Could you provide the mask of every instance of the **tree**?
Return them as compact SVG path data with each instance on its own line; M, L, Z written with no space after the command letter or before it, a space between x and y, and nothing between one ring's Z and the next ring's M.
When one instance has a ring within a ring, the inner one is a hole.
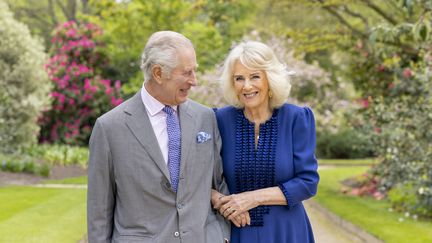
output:
M27 26L15 20L6 3L0 1L0 104L0 152L12 153L29 146L35 143L39 131L39 127L36 122L37 118L40 114L42 109L48 105L49 99L50 84L43 67L46 60L46 56L43 49L43 45L36 39L32 37Z
M432 5L430 1L398 1L394 0L384 1L372 1L368 0L352 1L297 0L289 3L269 1L278 6L278 10L302 7L319 12L319 28L291 29L284 32L293 38L302 51L309 52L309 57L317 57L327 63L326 67L352 82L359 94L364 108L360 110L361 119L353 119L353 126L360 127L369 134L381 161L370 173L379 180L379 190L387 192L396 208L427 216L432 216L432 170L430 160L432 153L430 125L432 121L431 84L431 32L432 20L431 15ZM342 54L344 62L334 62L335 53Z
M228 51L233 40L241 38L242 34L247 30L247 21L253 14L252 4L250 0L232 1L227 0L219 1L206 0L202 1L184 1L166 0L146 1L142 0L132 1L118 1L106 0L104 1L91 1L90 6L95 12L93 16L88 16L91 21L99 24L105 31L106 50L113 63L107 73L110 77L124 81L123 91L128 96L132 95L143 83L142 73L139 68L140 64L140 55L149 36L156 31L163 30L171 30L180 32L192 40L196 48L200 72L213 68L216 63L220 62Z
M89 0L12 0L6 0L9 4L17 19L22 22L28 25L33 34L40 35L44 40L45 48L49 48L52 31L61 23L69 21L77 21L80 14L90 14Z

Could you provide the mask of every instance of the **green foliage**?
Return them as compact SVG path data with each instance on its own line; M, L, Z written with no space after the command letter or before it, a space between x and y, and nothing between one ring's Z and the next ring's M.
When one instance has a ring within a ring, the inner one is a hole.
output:
M40 114L41 110L45 108L49 101L49 95L50 85L46 73L44 72L43 65L46 59L41 43L32 37L27 27L14 19L6 4L0 1L0 104L0 152L9 153L17 152L21 149L29 146L35 143L39 131L39 127L36 122L37 118Z
M419 32L419 26L427 26L432 20L429 10L424 12L414 8L407 12L406 20L391 24L378 25L373 31L368 41L358 41L353 54L350 69L353 73L353 80L356 87L364 95L363 127L375 132L370 138L383 161L370 172L380 177L381 191L393 191L392 195L395 206L409 212L427 216L432 216L432 193L425 191L421 194L421 188L430 188L432 184L432 166L431 162L432 154L432 133L430 129L432 122L432 83L431 75L432 63L430 47L432 39L428 33L427 27ZM414 192L413 197L396 196L402 195L407 191ZM410 17L419 15L423 13L418 21L412 21Z
M45 144L41 145L33 146L25 150L22 154L6 155L0 153L0 170L18 173L26 173L39 175L47 177L50 175L51 167L55 165L67 166L70 165L79 165L85 168L87 166L88 156L88 149L84 147L76 147L65 145L49 145Z
M38 158L46 163L50 165L80 165L86 168L88 159L88 149L85 147L81 147L66 145L52 145L44 144L42 145L34 146L30 148L27 152L30 157Z
M17 156L19 155L9 156L0 154L1 165L0 170L5 171L16 173L26 173L40 175L46 177L50 175L51 166L47 164L41 163L35 158L28 156Z
M327 130L322 131L317 133L317 146L316 151L318 158L348 159L373 157L373 151L370 149L369 138L360 132L353 129L345 128L341 128L335 134Z
M192 40L196 48L199 70L202 72L213 68L215 64L221 62L224 56L228 51L233 40L240 38L251 23L247 21L254 13L253 5L250 0L232 1L225 0L221 1L205 0L193 1L158 0L154 1L119 1L106 0L102 1L91 1L92 8L96 11L94 16L85 16L91 21L99 24L104 29L106 46L106 51L112 63L106 73L111 78L125 81L122 91L129 97L140 88L143 82L143 78L140 68L140 56L146 42L151 34L160 30L173 30L184 34Z

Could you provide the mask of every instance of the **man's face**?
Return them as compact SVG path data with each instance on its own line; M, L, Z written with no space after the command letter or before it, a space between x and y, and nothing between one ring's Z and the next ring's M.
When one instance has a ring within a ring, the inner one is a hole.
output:
M178 60L177 66L172 70L170 75L164 74L162 76L162 89L163 97L161 97L163 103L167 105L178 105L186 101L188 97L188 92L192 86L196 86L197 82L196 77L196 69L197 67L195 51L190 48L184 48L186 49L179 50L177 54Z

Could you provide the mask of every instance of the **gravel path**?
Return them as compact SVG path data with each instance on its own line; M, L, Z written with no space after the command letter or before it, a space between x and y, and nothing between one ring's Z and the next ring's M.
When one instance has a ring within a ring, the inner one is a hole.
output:
M348 232L344 229L340 227L336 224L323 213L316 208L312 206L310 202L306 201L304 204L311 222L313 230L316 243L351 243L364 242L364 241Z

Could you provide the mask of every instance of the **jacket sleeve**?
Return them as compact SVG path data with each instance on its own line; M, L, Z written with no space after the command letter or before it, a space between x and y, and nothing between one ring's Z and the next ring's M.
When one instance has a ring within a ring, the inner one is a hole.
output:
M278 184L283 193L287 201L289 210L300 202L309 198L316 194L319 177L317 170L317 160L314 153L315 149L316 141L315 122L313 113L309 108L305 107L300 109L293 121L292 135L293 151L294 177L288 181Z
M100 242L111 242L111 238L113 229L113 215L115 204L115 185L113 175L112 158L107 137L99 119L98 119L94 127L90 138L89 145L90 152L89 156L88 179L87 210L88 240L89 243Z
M214 164L213 183L212 187L217 191L225 195L229 195L229 190L223 175L223 169L222 160L220 152L221 152L222 142L217 124L215 114L213 113L213 117L212 122L213 120L214 150ZM217 213L216 215L219 222L225 239L230 239L230 224L224 217Z

